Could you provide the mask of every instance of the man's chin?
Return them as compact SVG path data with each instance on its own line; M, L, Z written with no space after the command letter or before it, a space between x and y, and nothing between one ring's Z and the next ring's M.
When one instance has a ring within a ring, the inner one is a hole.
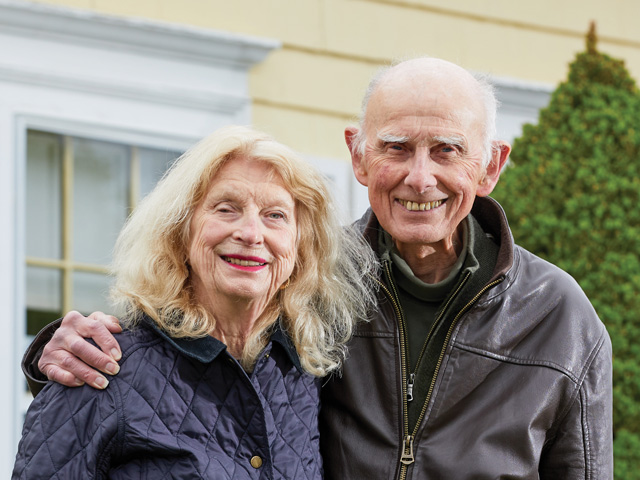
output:
M453 235L448 235L433 228L427 229L423 227L418 229L404 230L393 232L389 232L397 246L402 245L409 247L433 246L435 248L439 244L444 242L446 238L451 238Z

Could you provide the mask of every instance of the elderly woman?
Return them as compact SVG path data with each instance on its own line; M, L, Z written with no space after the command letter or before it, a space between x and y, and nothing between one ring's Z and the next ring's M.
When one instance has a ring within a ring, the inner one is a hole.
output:
M215 132L182 156L131 216L117 240L114 257L115 284L111 295L124 310L124 332L117 337L122 349L119 374L111 378L109 389L71 388L52 383L46 386L29 408L12 478L174 478L241 479L245 478L320 479L322 475L317 424L320 378L338 369L345 354L344 346L357 319L364 318L371 298L367 274L373 264L367 249L339 226L322 178L291 151L265 135L243 127L231 127Z

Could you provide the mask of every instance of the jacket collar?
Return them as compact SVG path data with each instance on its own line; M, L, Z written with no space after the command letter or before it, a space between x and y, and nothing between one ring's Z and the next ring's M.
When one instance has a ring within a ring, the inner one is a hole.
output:
M228 348L225 344L212 336L193 338L174 338L170 336L157 325L152 319L145 315L142 322L162 338L184 355L194 359L202 363L210 363ZM273 327L270 342L279 344L285 352L290 360L301 373L303 370L298 355L292 341L282 328L279 320Z
M514 242L504 210L497 201L490 197L476 197L471 213L476 219L486 233L492 235L499 247L497 262L493 274L493 278L504 276L512 268L514 260Z
M505 275L513 267L514 253L514 243L504 211L497 201L489 197L476 197L471 213L475 218L485 233L490 234L499 246L497 261L492 275L492 279ZM378 252L378 237L381 227L373 211L369 208L365 213L354 225L363 235L374 251Z

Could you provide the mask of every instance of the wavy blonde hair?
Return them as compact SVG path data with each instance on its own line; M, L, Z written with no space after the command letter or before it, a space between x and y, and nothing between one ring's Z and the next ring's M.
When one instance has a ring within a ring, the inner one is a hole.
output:
M245 368L251 369L278 319L294 343L304 369L313 375L322 376L338 369L346 354L345 346L357 321L366 319L374 300L373 274L376 262L372 251L358 233L340 225L331 197L320 174L288 148L265 134L246 127L232 126L214 132L185 153L173 164L155 188L138 206L127 221L116 243L112 268L116 280L111 292L112 299L126 314L125 325L133 326L145 313L172 337L202 337L214 330L216 319L201 306L195 303L187 264L190 224L194 211L207 192L210 182L225 163L241 157L267 163L281 179L295 201L298 233L297 257L288 288L278 291L263 313L246 341L240 361Z

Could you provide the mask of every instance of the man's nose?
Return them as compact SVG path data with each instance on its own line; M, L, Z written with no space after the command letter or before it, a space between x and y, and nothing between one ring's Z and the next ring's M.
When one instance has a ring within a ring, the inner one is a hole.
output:
M262 223L259 214L253 213L245 212L242 217L237 223L237 227L234 233L234 239L238 240L248 245L253 245L261 243L263 239Z
M408 163L408 171L404 181L405 184L413 189L416 193L421 194L425 192L428 188L436 186L437 181L434 175L437 166L431 159L427 148L418 148Z

